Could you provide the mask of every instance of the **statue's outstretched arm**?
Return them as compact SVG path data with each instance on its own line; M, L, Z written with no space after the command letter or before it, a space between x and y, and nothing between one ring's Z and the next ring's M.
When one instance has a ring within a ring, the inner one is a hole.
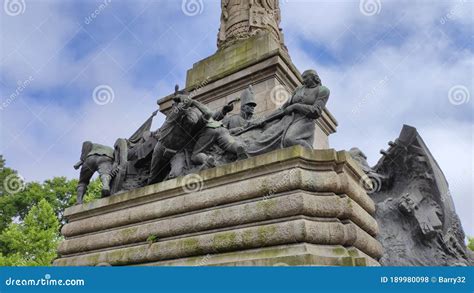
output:
M194 106L201 111L205 118L208 119L212 118L214 116L214 112L207 107L207 106L200 102L195 100L192 100L192 105Z

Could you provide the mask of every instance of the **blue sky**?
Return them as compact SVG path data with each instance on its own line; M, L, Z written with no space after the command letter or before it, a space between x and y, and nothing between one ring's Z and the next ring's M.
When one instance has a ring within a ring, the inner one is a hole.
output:
M9 166L17 170L28 181L39 181L56 176L78 177L78 173L72 167L79 157L82 140L91 140L111 146L117 137L128 137L157 107L156 100L172 92L175 84L184 85L186 71L196 62L214 53L220 16L220 0L195 0L199 8L195 14L183 8L181 0L75 0L3 0L1 13L0 106L0 153L4 155ZM396 138L403 124L416 126L448 178L456 206L467 234L474 235L473 210L473 151L474 2L465 0L445 1L402 1L384 0L338 1L281 0L282 26L292 60L300 70L315 68L332 92L328 107L339 122L338 132L329 138L331 147L340 150L357 146L364 150L373 165L380 158L379 150L387 147L387 142ZM104 84L114 93L100 105L93 98L94 89ZM154 128L158 128L163 119L162 115L155 120Z

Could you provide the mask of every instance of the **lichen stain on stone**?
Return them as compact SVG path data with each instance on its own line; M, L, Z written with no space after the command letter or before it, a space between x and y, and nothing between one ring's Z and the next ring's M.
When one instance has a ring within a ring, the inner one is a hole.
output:
M272 199L263 199L257 203L257 213L262 213L266 215L271 215L273 210L277 205L276 201Z
M333 249L333 253L336 255L346 255L347 251L345 248L341 247L337 247Z
M272 226L262 226L257 229L258 239L259 243L262 244L266 243L268 239L269 236L273 235L276 231L276 227Z
M199 241L197 238L193 237L189 238L187 238L180 241L178 247L180 247L185 251L198 253L202 253L203 251L202 247L200 246Z
M234 232L223 232L225 233L220 233L214 236L213 243L214 248L218 249L220 248L224 248L235 247L236 245L236 233Z

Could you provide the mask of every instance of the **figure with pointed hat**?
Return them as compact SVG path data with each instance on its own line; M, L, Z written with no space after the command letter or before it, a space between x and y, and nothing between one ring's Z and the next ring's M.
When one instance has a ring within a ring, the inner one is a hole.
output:
M252 120L254 116L255 109L257 105L254 94L252 86L249 86L246 90L242 92L240 99L241 103L240 113L225 117L223 120L223 125L229 130L231 134L234 134L240 132L244 129L250 126L253 122Z

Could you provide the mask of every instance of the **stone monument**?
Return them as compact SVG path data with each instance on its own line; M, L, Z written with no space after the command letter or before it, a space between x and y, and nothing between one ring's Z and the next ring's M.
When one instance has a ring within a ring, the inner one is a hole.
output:
M462 240L463 235L442 173L418 134L411 128L406 128L376 167L370 168L361 149L353 148L348 152L329 149L328 136L336 130L337 123L326 107L331 92L315 70L307 70L300 74L291 61L279 27L280 13L278 0L223 0L217 53L197 63L188 72L185 90L176 86L173 94L159 100L160 110L167 116L163 124L156 132L149 129L156 112L129 138L118 138L113 148L87 142L82 152L80 164L91 169L81 174L81 183L78 187L78 204L65 210L66 222L61 231L65 239L58 248L59 258L53 262L58 266L136 265L183 266L219 265L224 266L280 266L285 265L354 266L405 265L467 265L470 260ZM103 198L84 204L80 203L90 178L96 170L104 178ZM438 252L441 256L438 260L429 262ZM400 168L408 163L411 168Z
M188 72L185 90L175 89L174 94L159 100L160 110L167 116L164 123L156 132L150 129L152 116L128 139L118 139L114 147L111 196L69 208L64 212L68 222L62 228L63 241L58 250L60 257L53 263L58 266L133 265L315 265L377 266L383 250L376 238L379 231L374 216L374 203L359 183L365 174L346 152L337 152L328 148L328 136L335 132L337 123L326 107L330 92L314 69L300 74L292 63L284 43L280 23L279 1L225 0L222 4L222 14L216 54L197 63Z

